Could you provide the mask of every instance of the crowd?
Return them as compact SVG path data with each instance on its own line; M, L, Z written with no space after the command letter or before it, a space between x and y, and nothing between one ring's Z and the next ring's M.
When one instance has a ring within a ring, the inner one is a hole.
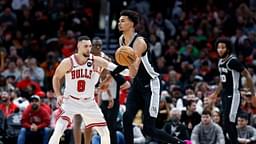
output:
M166 0L159 1L153 0L131 0L124 2L110 1L112 7L110 22L118 21L119 12L123 9L132 9L138 11L141 15L140 23L136 26L137 31L147 38L150 45L153 63L161 79L161 90L160 109L155 126L182 140L190 139L195 136L193 132L198 131L204 123L214 122L214 126L221 129L223 125L221 121L222 117L221 100L208 98L216 88L220 80L218 70L218 57L215 47L215 42L218 37L224 36L229 37L234 46L238 58L248 69L252 76L254 87L256 83L256 2L252 0L176 0L172 1ZM56 100L52 86L52 80L55 70L62 59L71 55L76 49L76 37L86 34L92 38L100 30L98 24L100 17L99 10L101 1L93 0L68 0L64 2L55 0L48 1L22 0L0 0L0 93L1 97L0 110L0 142L21 143L39 140L32 137L26 138L26 128L30 128L32 133L41 134L39 141L47 143L55 124L56 106ZM245 88L241 88L241 112L238 116L237 123L238 139L239 143L251 143L256 142L256 98L251 101L250 97L255 95ZM138 113L134 121L134 142L139 143L146 143L155 144L162 143L143 134L142 113ZM128 89L120 92L120 111L118 117L118 142L122 144L122 115L125 110L126 97ZM72 133L68 129L61 140L62 144L72 142ZM241 83L246 88L245 78L242 78ZM33 119L33 115L37 115L41 119ZM112 29L117 39L119 34ZM97 135L91 140L97 142Z

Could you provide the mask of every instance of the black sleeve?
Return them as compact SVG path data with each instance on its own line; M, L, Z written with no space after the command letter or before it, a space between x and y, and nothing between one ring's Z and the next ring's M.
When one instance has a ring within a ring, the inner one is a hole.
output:
M239 72L242 72L245 68L245 66L236 59L231 59L228 64L227 63L228 68L235 70Z
M123 76L122 76L118 74L116 75L113 76L113 77L119 86L120 85L121 85L125 83L126 81Z
M110 72L113 77L116 75L117 75L125 69L127 68L127 67L119 65L116 65L118 66L114 69L115 70Z

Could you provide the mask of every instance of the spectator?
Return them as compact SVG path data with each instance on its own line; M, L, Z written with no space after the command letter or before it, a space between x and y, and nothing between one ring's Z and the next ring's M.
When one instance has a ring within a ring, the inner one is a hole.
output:
M240 113L238 116L237 126L238 138L239 143L242 143L251 144L256 142L256 129L253 127L247 124L250 124L248 123L249 117L248 113L242 112L244 113Z
M23 112L21 121L22 127L19 134L17 144L25 144L27 138L34 138L38 139L42 140L42 143L44 144L48 144L49 132L50 129L48 127L50 123L50 116L48 112L43 108L40 105L40 97L36 95L32 95L30 99L31 99L31 103ZM37 136L40 135L40 137Z
M169 118L170 108L167 102L166 97L167 96L161 95L160 97L159 112L158 116L155 123L157 128L162 129L165 123Z
M3 111L5 118L7 118L13 113L14 113L17 108L17 107L11 100L11 98L8 92L7 91L3 91L1 95L1 99L2 103L0 103L0 110Z
M222 126L222 121L221 112L220 111L216 111L216 110L212 112L212 118L213 122L214 122L219 125Z
M13 26L15 27L17 22L17 18L15 13L12 12L10 7L6 7L0 14L0 23L2 23L9 26Z
M9 116L6 120L6 124L5 128L6 134L6 140L8 143L9 144L17 144L17 139L19 132L21 128L21 111L20 113L19 109L15 109L17 110Z
M29 99L29 97L37 92L41 91L41 89L39 83L36 82L31 79L31 77L29 69L25 69L27 70L24 70L22 74L22 78L21 80L17 82L16 87L20 90L21 94L21 96L25 97Z
M177 137L182 140L188 140L189 138L189 134L187 129L185 125L180 122L181 115L181 111L179 109L175 108L173 108L170 113L170 117L169 121L166 122L163 128L163 130L167 132L169 134L175 137Z
M11 61L10 63L9 61L8 68L1 74L6 77L11 76L15 76L15 78L16 80L20 78L21 77L21 73L16 69L16 63L13 61Z
M52 90L53 88L52 89L52 85L51 81L56 68L57 68L58 64L59 64L56 58L56 54L54 52L50 51L50 53L49 51L46 57L46 61L45 61L40 65L41 67L44 71L45 75L45 79L44 86L46 90Z
M25 97L20 96L20 97L15 98L13 101L14 104L18 106L16 107L18 107L20 111L24 111L30 103L29 102Z
M20 10L24 7L29 7L30 5L29 0L13 0L11 5L13 10Z
M181 119L180 121L185 124L189 131L190 136L193 129L195 126L196 125L199 123L200 123L201 116L196 110L196 102L194 101L188 101L187 105L186 110L183 110L181 115Z
M204 102L203 100L203 105L204 109L206 109L212 112L216 111L220 111L218 107L217 108L213 102L213 100L209 97L205 97L203 98Z
M20 77L17 79L15 80L17 81L21 79L21 75L23 71L27 68L25 64L23 59L20 57L18 57L16 61L16 70L20 73Z
M134 138L134 144L141 144L145 143L146 139L143 134L142 131L141 127L137 126L139 125L133 124L133 128Z
M223 133L223 132L220 126L213 122L212 121L211 116L211 112L206 110L204 110L202 114L201 121L201 123L197 124L193 130L192 132L191 139L193 144L223 144L225 143L225 139Z
M44 82L45 74L44 70L40 67L38 66L36 58L30 58L28 61L28 66L30 74L31 79L36 82L40 84L41 87L44 87Z

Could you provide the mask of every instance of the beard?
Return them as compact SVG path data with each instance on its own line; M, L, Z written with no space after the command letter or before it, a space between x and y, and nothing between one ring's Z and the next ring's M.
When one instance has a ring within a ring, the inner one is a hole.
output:
M89 53L85 53L82 55L86 58L89 57Z
M224 58L228 56L229 54L227 50L221 57L220 55L220 58Z

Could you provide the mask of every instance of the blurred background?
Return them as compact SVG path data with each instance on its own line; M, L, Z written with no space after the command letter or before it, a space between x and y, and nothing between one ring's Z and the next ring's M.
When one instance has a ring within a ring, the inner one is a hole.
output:
M192 110L200 115L204 107L209 107L221 113L218 108L221 104L219 100L209 102L207 96L212 93L219 81L217 66L218 57L214 45L216 38L223 36L229 37L234 45L234 49L241 62L247 66L252 75L254 84L256 84L255 66L256 62L256 0L132 0L0 0L0 89L1 101L0 108L2 112L0 120L0 138L3 143L17 143L17 138L23 125L21 120L23 112L33 102L31 96L39 96L40 105L44 105L49 113L49 119L53 119L56 108L56 100L53 93L51 80L55 70L61 60L73 54L76 49L76 38L82 35L87 35L91 37L100 37L103 41L102 50L111 57L118 47L118 41L119 33L117 27L120 11L124 9L131 9L140 13L140 23L136 26L137 31L148 39L152 56L152 62L156 69L160 73L162 86L161 91L161 104L162 113L157 122L158 128L162 128L171 117L171 110L176 108L182 112L190 110L191 102L195 102L196 108ZM249 99L251 95L246 88L241 88L242 98L241 109L248 114L248 125L255 126L255 120L256 108ZM126 96L128 91L120 91L120 104L124 107ZM184 124L190 132L198 121L191 126L192 122L183 120ZM54 127L54 119L48 123L49 135ZM66 137L62 138L62 143L69 143L70 135L67 131ZM144 143L161 143L146 137ZM139 120L140 114L135 122L143 129ZM240 83L245 84L244 77ZM122 125L119 130L122 131Z

